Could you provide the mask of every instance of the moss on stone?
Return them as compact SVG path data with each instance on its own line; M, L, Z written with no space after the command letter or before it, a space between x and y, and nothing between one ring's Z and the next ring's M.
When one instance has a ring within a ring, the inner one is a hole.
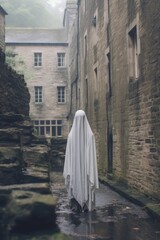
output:
M9 202L7 208L8 221L9 229L10 229L17 232L23 232L40 229L47 229L52 228L57 225L56 224L56 218L55 209L57 201L57 198L53 196L50 194L41 194L30 191L25 191L17 190L13 191L12 191Z

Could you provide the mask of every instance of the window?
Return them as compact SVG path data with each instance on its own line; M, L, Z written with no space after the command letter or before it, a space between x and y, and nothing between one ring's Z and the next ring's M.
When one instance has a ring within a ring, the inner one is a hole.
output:
M39 52L35 52L34 55L34 66L39 67L37 66L42 66L42 53Z
M88 52L87 45L87 35L85 35L84 38L84 57L86 60L87 56L87 50Z
M58 103L65 103L66 99L65 101L65 87L63 86L61 87L57 87L58 95Z
M130 79L137 79L139 75L139 71L138 58L138 45L137 30L137 26L135 26L129 31L128 35L129 39L128 43L129 49L129 75Z
M98 89L98 71L97 66L94 70L95 86L95 90L94 88L95 92L95 98L97 98L98 93L97 89L98 91L97 87Z
M85 104L87 108L88 106L88 79L86 79L85 82L85 94L86 104Z
M112 91L111 78L110 64L110 53L108 53L107 56L107 60L108 64L107 65L108 79L108 89L109 97L113 96L112 95Z
M58 67L65 67L65 53L57 53L57 61Z
M92 20L92 24L95 28L97 24L97 19L96 15L95 15Z
M62 135L62 120L34 120L33 123L35 130L35 131L38 136L55 137L61 137Z
M42 96L42 86L35 86L35 103L42 103L42 99L43 101Z

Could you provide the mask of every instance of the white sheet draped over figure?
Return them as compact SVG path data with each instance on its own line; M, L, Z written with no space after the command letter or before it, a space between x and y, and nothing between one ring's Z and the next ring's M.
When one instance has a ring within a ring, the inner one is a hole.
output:
M97 167L95 140L94 136L87 119L85 112L82 110L78 110L75 115L72 127L70 132L68 136L66 151L64 167L63 175L65 179L65 182L70 199L74 198L80 205L82 209L87 206L88 210L91 211L95 209L95 189L99 187Z

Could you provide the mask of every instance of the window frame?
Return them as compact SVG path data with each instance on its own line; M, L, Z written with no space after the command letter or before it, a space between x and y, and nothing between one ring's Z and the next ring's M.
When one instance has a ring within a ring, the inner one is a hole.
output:
M42 104L43 102L43 87L41 86L34 86L34 100L35 104Z
M129 52L129 77L135 79L135 80L138 79L139 75L139 71L138 56L138 47L137 30L137 26L136 25L128 32Z
M35 68L39 68L42 67L42 52L34 52L34 66ZM36 57L36 55L37 55L37 56Z
M57 67L60 68L66 68L66 53L64 52L57 52Z
M43 137L50 137L48 138L57 137L62 137L63 123L64 122L60 119L56 120L50 120L46 119L48 120L32 120L33 125L36 130L38 136ZM46 129L50 129L49 131ZM43 133L43 134L40 133L44 132Z
M57 86L57 103L60 104L65 104L66 102L66 87L64 86Z
M139 28L139 14L138 12L135 18L130 24L127 29L126 34L127 32L128 50L128 80L131 81L135 81L139 79L140 75L139 57L141 53L140 41Z

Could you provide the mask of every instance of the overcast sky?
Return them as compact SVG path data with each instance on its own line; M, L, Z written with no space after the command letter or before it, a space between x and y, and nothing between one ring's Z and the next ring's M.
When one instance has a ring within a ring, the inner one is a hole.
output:
M2 5L8 14L6 17L6 26L9 27L43 27L54 28L58 28L63 26L63 22L64 12L66 5L66 0L40 0L42 1L36 0L0 0L0 5ZM38 2L40 3L38 6ZM43 4L44 2L44 6L43 8Z
M64 11L66 4L66 0L48 0L48 1L53 7L57 8L60 12L64 12Z
M61 19L61 23L63 20L64 12L66 5L66 0L47 0L48 3L55 9L57 9L57 14L59 12L60 15L59 16Z

